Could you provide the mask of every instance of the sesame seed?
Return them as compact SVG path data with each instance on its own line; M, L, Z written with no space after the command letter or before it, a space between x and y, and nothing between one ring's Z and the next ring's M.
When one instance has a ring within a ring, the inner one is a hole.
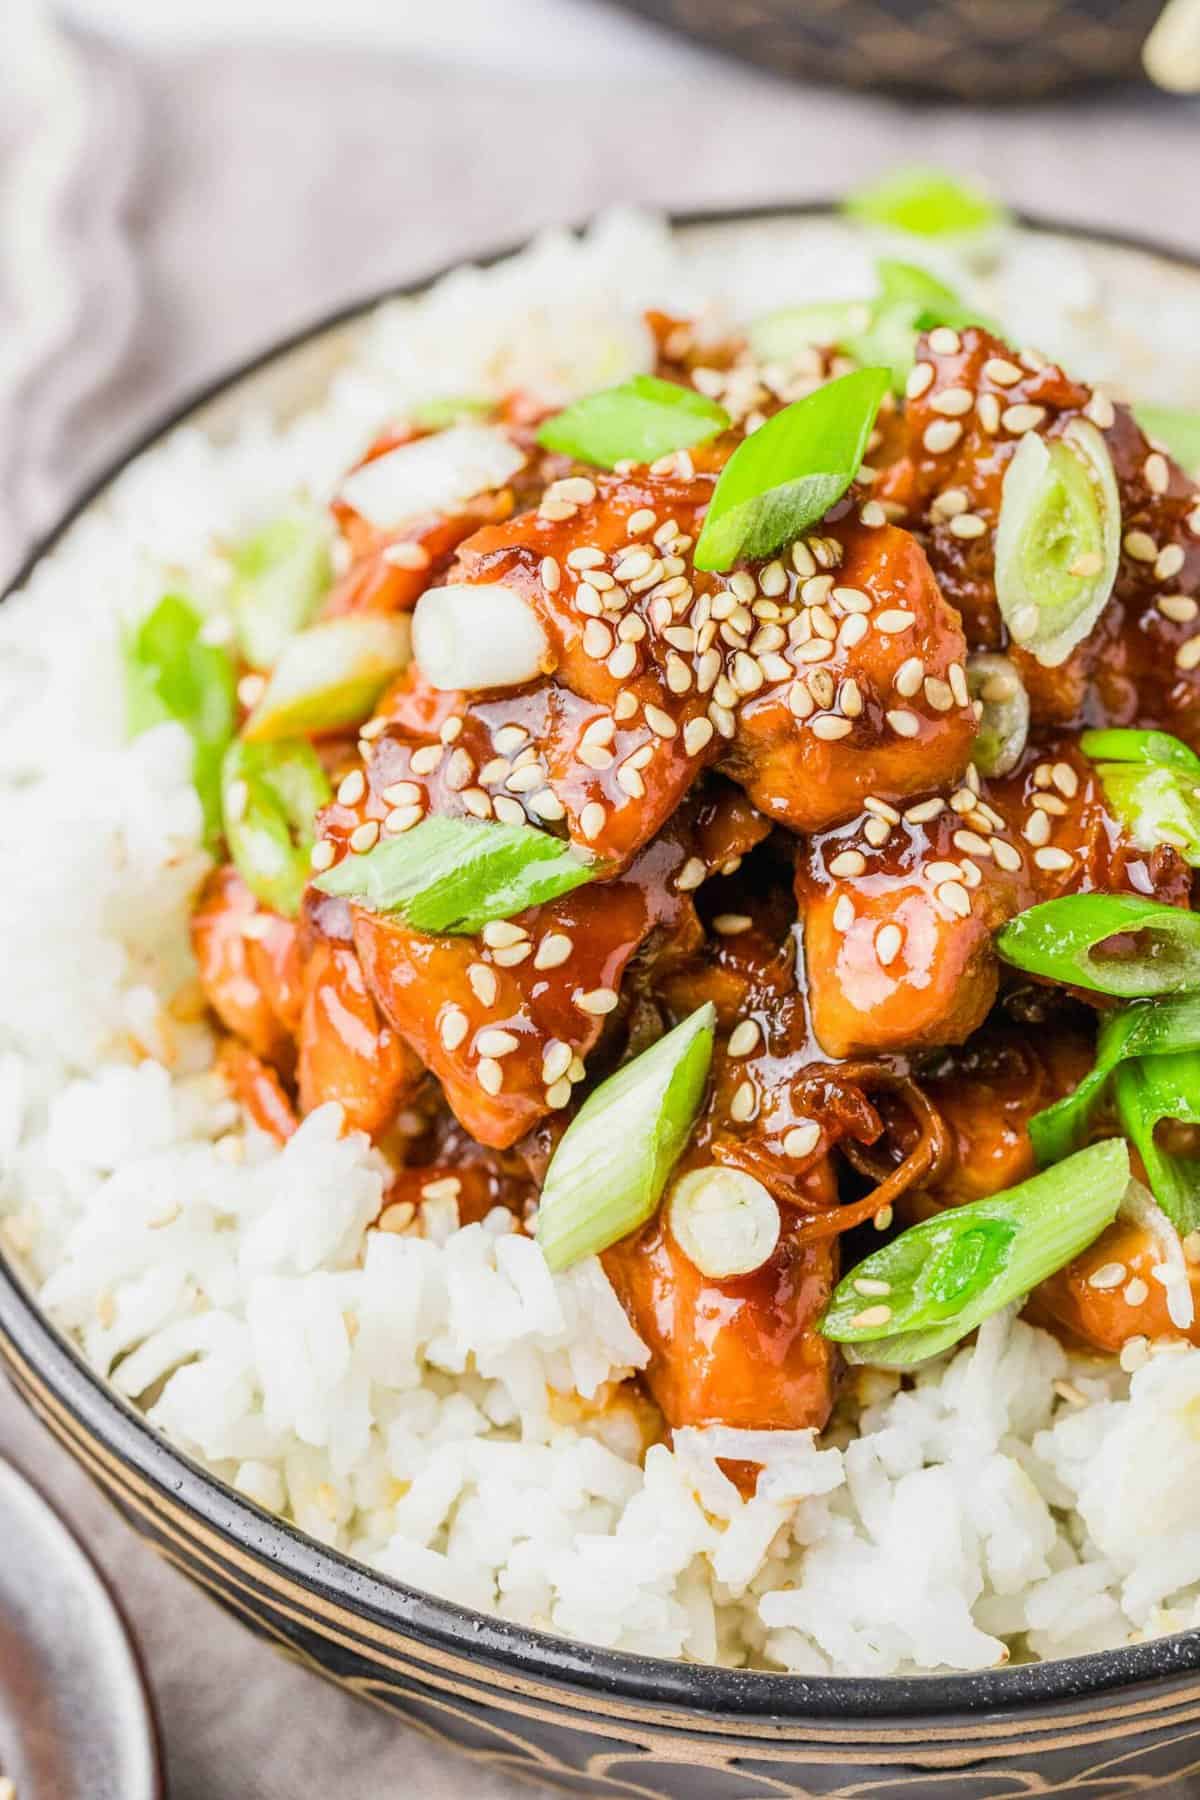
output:
M851 733L853 726L851 720L832 715L815 718L810 728L814 736L825 741L834 741L842 739Z
M463 730L463 719L457 716L451 716L444 721L439 729L439 736L442 743L448 746L457 740Z
M506 824L522 824L526 822L526 816L523 808L519 802L505 795L495 795L492 801L493 812L497 819Z
M475 1073L479 1084L489 1096L498 1096L503 1086L503 1071L500 1063L493 1058L484 1057L478 1062Z
M1147 485L1154 494L1163 495L1169 490L1169 467L1166 459L1160 452L1154 451L1147 456L1143 465L1143 473Z
M531 955L532 945L528 942L523 942L509 947L499 948L492 951L492 959L497 966L507 968L514 967L525 961Z
M469 1021L461 1009L455 1006L449 1006L443 1011L438 1027L440 1040L447 1051L452 1051L458 1048L465 1038L469 1029Z
M1029 816L1022 830L1022 835L1029 844L1035 846L1048 844L1051 833L1051 825L1049 817L1043 811L1035 810Z
M901 608L889 608L879 613L874 620L876 629L886 634L897 634L915 624L915 615L909 610Z
M1001 421L1005 429L1013 435L1021 435L1041 424L1046 419L1046 407L1035 404L1019 403L1008 407L1002 412Z
M1022 862L1020 854L1016 848L1003 839L997 838L992 841L992 854L998 866L1008 872L1016 872L1021 868Z
M410 765L413 772L419 775L427 775L433 773L438 767L444 754L444 748L439 744L430 744L419 748L411 754Z
M381 1211L377 1223L378 1229L391 1234L402 1234L411 1224L416 1215L416 1208L411 1201L392 1202Z
M884 1325L892 1318L892 1310L887 1304L881 1304L866 1308L850 1320L850 1325L855 1328L871 1328Z
M1039 868L1049 872L1060 872L1068 870L1073 866L1073 857L1066 851L1058 847L1050 846L1035 850L1034 861Z
M607 660L608 673L616 680L623 680L632 674L637 664L637 652L632 644L623 641Z
M883 819L873 817L864 822L863 833L869 844L877 849L887 842L891 832L891 826Z
M798 1160L811 1154L820 1141L821 1132L818 1122L810 1120L803 1120L788 1130L783 1139L782 1146L785 1156Z
M576 992L572 1000L577 1009L592 1016L604 1016L612 1012L619 1003L619 996L615 990L604 986L584 992Z
M369 820L363 822L351 832L349 839L349 847L355 854L362 854L372 849L378 840L380 833L379 821Z
M1050 793L1036 793L1032 799L1032 805L1037 809L1055 817L1065 817L1069 809L1064 801L1058 794Z
M1200 634L1189 637L1181 644L1176 651L1174 660L1177 667L1184 671L1190 671L1200 665Z
M971 901L966 887L959 881L948 880L939 884L935 891L937 899L952 912L963 918L968 917L971 911Z
M722 913L713 918L713 928L719 934L725 936L741 935L752 927L753 921L749 915L735 913Z
M880 964L885 967L889 966L901 949L903 938L902 929L894 924L888 924L880 928L875 937L875 951Z
M838 878L851 878L859 876L865 872L866 860L862 853L853 849L848 849L837 854L828 864L830 874Z
M1180 573L1185 563L1185 553L1179 545L1173 544L1164 547L1157 556L1154 567L1155 579L1164 580L1171 579Z
M824 669L815 669L810 672L807 678L811 694L816 702L823 707L831 707L835 696L834 680L831 673Z
M875 528L883 526L887 521L887 516L881 504L873 499L863 505L859 515L861 523L867 528Z
M954 420L935 420L926 427L922 440L924 448L931 454L941 454L949 451L958 443L962 436L962 424Z
M1127 1278L1128 1272L1125 1264L1115 1261L1104 1264L1092 1272L1088 1279L1089 1287L1100 1290L1111 1289L1121 1285Z
M686 752L690 755L696 755L703 751L711 741L714 735L714 728L710 720L704 716L690 719L684 729L683 739Z
M310 856L311 867L318 872L322 872L332 866L336 855L336 849L334 843L327 838L314 843Z
M561 966L571 956L574 946L573 941L568 935L561 933L549 933L541 939L537 946L534 957L534 967L539 970L545 970Z
M842 894L838 899L833 912L833 924L835 929L843 933L847 931L854 922L856 916L853 903L849 896Z
M895 675L893 685L897 692L906 698L913 698L920 690L924 674L924 665L919 657L911 657L902 662Z
M366 791L366 780L364 772L360 769L356 769L345 776L337 789L337 799L340 805L355 806L363 799Z
M694 856L687 859L677 877L675 884L678 891L684 892L695 891L707 877L707 865L699 858Z
M961 540L973 540L985 535L988 529L986 521L976 513L966 512L954 517L950 522L949 528L952 535Z
M953 833L952 840L954 847L966 855L979 856L990 859L991 847L989 842L974 832L960 829Z
M561 583L561 573L559 564L553 556L547 555L542 558L540 566L540 575L543 587L549 594L558 591Z
M880 1209L873 1217L873 1228L880 1232L886 1231L892 1225L894 1214L893 1207L889 1204Z
M468 814L480 819L491 819L493 811L491 798L481 787L473 786L461 791L461 800L465 810Z
M740 1022L734 1029L730 1036L727 1047L729 1056L735 1058L745 1057L757 1049L760 1041L760 1029L758 1023L751 1018Z
M528 793L542 786L545 780L545 771L538 761L534 760L520 763L507 778L505 784L510 791L516 793Z
M647 726L660 738L667 739L676 736L677 728L675 721L664 710L648 702L642 707Z
M1131 530L1124 535L1123 544L1126 553L1132 560L1148 563L1154 563L1158 555L1158 547L1153 538L1144 530Z
M756 1090L750 1080L744 1080L739 1084L732 1097L729 1109L730 1117L737 1122L747 1122L754 1114L757 1102Z
M1200 611L1200 606L1193 597L1182 594L1159 596L1157 603L1158 609L1166 618L1178 623L1192 622Z
M528 931L508 919L491 920L484 924L481 934L484 943L491 948L507 948L528 938Z
M1111 401L1101 391L1096 389L1084 409L1084 414L1101 430L1110 429L1115 421L1115 410Z
M1139 1307L1144 1304L1149 1295L1149 1288L1147 1283L1138 1276L1129 1281L1124 1290L1124 1298L1127 1304L1132 1307Z
M657 521L657 516L651 508L639 508L629 516L626 529L632 535L637 535L654 527Z
M526 741L528 734L524 726L516 724L507 724L493 734L493 744L497 751L507 756L513 755Z
M544 1084L551 1086L566 1076L570 1067L573 1054L569 1045L560 1040L552 1039L546 1045L543 1054L541 1073Z
M845 716L852 719L861 716L863 709L863 699L858 683L852 678L847 678L843 683L839 692L839 703L841 710Z
M1079 786L1079 779L1076 771L1072 765L1066 762L1061 761L1054 764L1052 771L1052 779L1059 792L1069 799L1076 796Z
M931 510L935 517L948 519L965 512L969 509L969 497L964 489L953 487L942 491L933 502Z
M961 348L961 339L956 331L946 326L939 326L931 332L928 340L931 348L938 354L955 355Z
M782 562L777 559L767 564L760 574L758 586L763 594L772 597L779 596L786 591L788 584L787 572Z
M789 688L787 698L789 708L797 718L808 718L814 710L814 699L803 679L796 679Z
M422 789L418 784L408 781L400 781L388 785L381 790L381 799L390 806L404 806L419 803L422 797Z
M920 728L920 721L917 715L905 709L891 709L886 714L886 720L896 734L901 737L911 739L918 735Z
M616 581L626 583L645 577L654 566L656 560L649 551L642 547L638 547L623 556L613 571Z
M415 805L396 808L390 811L384 821L384 828L389 835L401 835L419 823L423 815L422 806Z
M1022 371L1019 366L1004 358L990 357L983 366L983 374L995 384L1006 387L1014 385L1022 379Z
M736 729L736 722L733 712L715 702L709 705L708 716L721 736L728 741L734 737Z
M939 796L916 804L906 809L903 815L905 822L912 824L925 824L938 817L944 808L945 803Z
M936 371L934 365L928 362L921 361L915 363L907 378L905 391L908 398L913 400L918 399L927 391L935 379Z
M552 522L564 522L574 517L577 512L576 506L568 501L544 497L540 503L538 510L540 517Z
M974 397L969 389L962 387L950 387L934 395L929 402L930 410L947 417L960 417L970 412L974 403Z

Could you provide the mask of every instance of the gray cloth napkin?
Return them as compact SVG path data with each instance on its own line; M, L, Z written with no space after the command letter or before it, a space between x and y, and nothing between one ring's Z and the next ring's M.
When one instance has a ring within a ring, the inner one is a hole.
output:
M593 82L571 31L585 0L562 0L558 41L540 47L538 78L472 64L470 44L454 64L394 54L254 46L151 56L92 40L32 35L14 54L25 0L14 40L6 7L0 76L0 575L58 505L156 414L239 357L352 297L614 202L705 207L829 194L894 162L934 161L975 170L1015 204L1063 218L1159 236L1199 255L1200 109L1194 103L1115 95L1011 112L938 109L788 86L691 52L639 62L648 28L612 17L629 50L621 81ZM522 1791L506 1778L454 1758L260 1646L136 1541L7 1392L0 1392L0 1442L61 1504L110 1574L140 1636L164 1724L173 1800L291 1800L327 1792L341 1799L512 1800ZM17 318L25 318L22 358L12 354ZM505 0L519 32L521 0Z

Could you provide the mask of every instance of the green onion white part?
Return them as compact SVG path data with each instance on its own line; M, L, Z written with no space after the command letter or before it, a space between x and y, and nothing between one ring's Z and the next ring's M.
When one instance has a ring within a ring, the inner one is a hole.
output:
M944 1353L992 1314L1019 1300L1088 1247L1114 1219L1130 1182L1129 1151L1123 1140L1112 1139L1090 1147L1005 1192L945 1210L912 1227L858 1264L836 1289L819 1327L825 1336L845 1344L851 1361L895 1367L909 1367Z
M385 686L408 665L411 653L411 625L407 617L361 614L332 619L312 626L289 640L270 675L265 688L243 732L248 741L265 741L313 732L327 732L355 725L367 717Z
M687 1173L674 1184L667 1205L667 1223L673 1237L693 1265L711 1279L725 1279L749 1274L765 1264L777 1248L780 1232L779 1206L764 1185L747 1172L731 1167L713 1165Z
M967 658L967 677L970 696L982 706L971 758L979 773L988 777L1002 776L1012 771L1019 763L1027 742L1030 718L1030 702L1023 680L1012 660L1000 654L978 653Z
M1061 664L1093 626L1112 593L1121 553L1121 508L1111 458L1101 434L1087 420L1072 419L1061 438L1047 439L1032 430L1025 432L1004 474L1001 509L995 536L995 579L998 605L1013 640L1048 668Z
M475 585L453 584L425 591L413 613L413 654L426 680L436 689L473 691L516 687L536 678L546 665L550 651L546 634L531 604L513 588L503 583L483 583Z
M1126 729L1084 732L1080 745L1096 762L1096 771L1111 807L1136 845L1149 852L1161 844L1173 845L1191 866L1200 866L1200 759L1185 743L1165 732Z
M1118 1066L1114 1078L1114 1094L1120 1126L1141 1155L1153 1197L1182 1237L1200 1228L1200 1155L1178 1155L1162 1147L1156 1129L1165 1120L1192 1126L1200 1125L1200 1051L1192 1050L1144 1057Z
M449 510L484 492L500 489L525 465L525 453L499 428L467 422L387 451L351 473L342 484L340 498L379 530L390 531L420 514Z
M563 1136L547 1170L538 1211L537 1239L552 1270L558 1271L607 1248L644 1224L656 1210L672 1169L686 1145L704 1096L712 1052L716 1009L708 1003L598 1087L585 1102Z

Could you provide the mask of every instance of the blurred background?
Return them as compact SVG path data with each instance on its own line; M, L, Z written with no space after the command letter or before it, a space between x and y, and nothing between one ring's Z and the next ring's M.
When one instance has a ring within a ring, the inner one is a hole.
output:
M1046 217L1146 237L1200 256L1200 0L1115 0L457 0L5 0L0 78L0 580L86 479L183 394L319 314L455 259L618 203L687 209L829 196L901 164L932 163L980 180L1009 204ZM103 1560L141 1638L163 1720L173 1800L290 1800L304 1792L372 1800L391 1794L505 1800L517 1792L503 1774L450 1759L261 1648L137 1545L5 1394L0 1395L0 1444L41 1480Z

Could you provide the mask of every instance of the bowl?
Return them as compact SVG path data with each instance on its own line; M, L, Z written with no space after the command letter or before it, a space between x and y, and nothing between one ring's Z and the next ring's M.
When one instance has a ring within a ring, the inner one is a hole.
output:
M1025 101L1080 86L1140 76L1143 45L1162 9L1163 0L969 0L784 0L620 0L630 11L790 78L996 102Z
M40 1310L18 1267L0 1253L0 1361L22 1396L140 1534L232 1614L289 1656L488 1766L539 1780L568 1793L646 1800L763 1800L783 1795L864 1800L881 1795L990 1800L1006 1795L1183 1793L1200 1764L1200 1630L1065 1661L959 1675L880 1679L810 1678L697 1666L613 1653L485 1617L381 1577L268 1514L181 1454L101 1381ZM113 464L35 552L16 584L91 507L130 460L185 419L220 434L246 409L295 410L311 400L338 363L375 296L274 346L182 406ZM1129 310L1151 292L1174 308L1200 307L1200 266L1147 246L1026 224L1032 249L1044 261L1064 237ZM676 227L715 268L732 255L755 254L773 264L801 234L830 226L820 207L681 219ZM1170 372L1179 399L1200 398L1200 360ZM397 1792L405 1791L404 1745L397 1736Z

